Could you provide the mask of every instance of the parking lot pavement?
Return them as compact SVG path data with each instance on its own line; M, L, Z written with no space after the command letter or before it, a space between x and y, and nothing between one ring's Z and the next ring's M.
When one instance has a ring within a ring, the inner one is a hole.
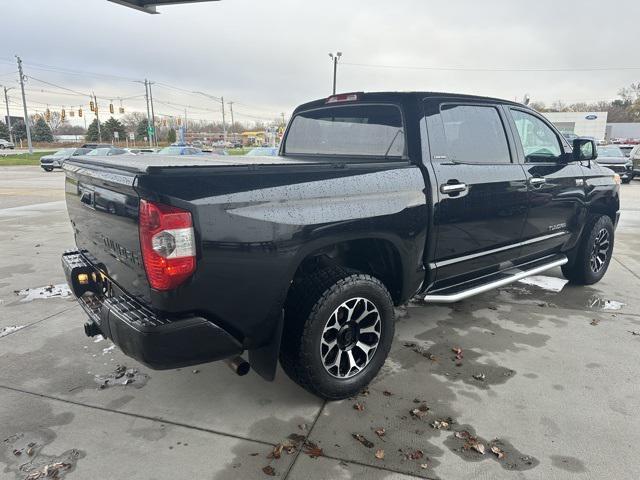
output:
M414 303L398 310L397 338L388 361L368 392L348 401L324 403L300 389L280 372L275 383L264 382L255 374L237 378L221 363L161 372L149 370L121 354L109 341L86 338L82 330L84 314L69 296L31 299L22 290L64 283L59 261L60 252L73 244L63 202L63 175L42 173L37 167L6 167L0 176L0 307L0 361L0 479L25 479L31 469L58 462L70 465L62 471L68 479L111 478L146 479L206 478L219 479L286 478L293 479L391 478L494 479L637 478L640 398L636 379L640 339L640 182L622 186L623 207L614 260L604 281L587 289L565 285L561 292L549 291L549 277L562 278L558 269L543 277L543 287L519 283L449 306L427 306ZM313 448L283 450L280 458L267 458L273 447L293 434L294 444L302 434L323 450L323 456L312 459ZM100 388L102 382L119 364L129 369L133 383ZM452 348L463 349L457 361Z

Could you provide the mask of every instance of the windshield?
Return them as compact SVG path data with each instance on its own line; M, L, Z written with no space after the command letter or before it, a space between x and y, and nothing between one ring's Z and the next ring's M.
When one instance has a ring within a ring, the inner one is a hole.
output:
M400 109L392 105L362 105L333 106L299 113L293 119L286 139L285 150L286 154L361 156L388 157L402 157L405 153L405 138L403 130L403 121Z
M602 147L598 147L598 155L604 157L624 157L624 155L620 149L620 148L613 146L606 146Z
M86 154L89 156L105 156L109 154L110 148L97 148Z
M65 148L67 149L63 149L56 152L53 156L58 157L66 156L70 156L74 153L76 149L72 148Z

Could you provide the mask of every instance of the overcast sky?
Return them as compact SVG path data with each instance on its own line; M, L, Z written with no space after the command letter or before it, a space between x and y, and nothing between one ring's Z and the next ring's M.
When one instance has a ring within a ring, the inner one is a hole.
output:
M328 52L343 51L338 73L338 91L429 90L480 94L515 99L529 93L534 100L576 102L615 98L621 87L640 80L640 8L638 0L538 0L534 1L494 0L321 0L229 0L158 8L161 15L149 15L102 0L0 0L3 21L0 54L0 84L15 85L14 54L23 57L26 75L80 92L94 91L100 97L123 97L144 94L144 86L131 81L146 78L190 91L199 90L235 101L236 120L248 120L257 116L270 118L281 112L289 113L296 104L330 94L332 70ZM179 114L184 105L214 110L220 109L206 98L157 84L154 90L156 113ZM89 99L37 90L64 91L30 79L27 92L33 108L85 105ZM472 71L481 70L601 69L609 67L639 67L633 70L566 71ZM190 117L215 118L220 113L190 108ZM127 110L143 110L144 99L124 100ZM12 102L18 101L17 91L12 91ZM93 73L113 75L124 78L97 76ZM58 68L88 73L60 72ZM12 104L12 115L20 110Z

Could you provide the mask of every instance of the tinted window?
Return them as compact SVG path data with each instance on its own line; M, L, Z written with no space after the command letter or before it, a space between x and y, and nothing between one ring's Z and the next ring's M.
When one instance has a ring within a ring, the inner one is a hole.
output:
M453 105L442 105L441 110L441 116L443 121L445 137L449 159L458 162L481 163L511 163L508 144L504 128L497 109L493 107L483 106Z
M323 108L297 114L294 118L286 138L285 150L287 154L336 155L390 157L402 157L405 153L405 141L402 117L399 108L389 105L348 105Z
M516 125L517 131L521 141L525 156L526 162L545 162L558 160L561 155L561 149L559 141L554 131L544 122L535 116L519 110L511 110L512 116Z

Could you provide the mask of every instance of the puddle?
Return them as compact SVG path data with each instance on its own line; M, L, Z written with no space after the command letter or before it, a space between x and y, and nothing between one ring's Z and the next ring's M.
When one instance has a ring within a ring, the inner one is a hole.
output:
M63 284L49 285L37 288L29 288L18 291L15 293L20 296L24 296L26 298L21 299L21 302L28 302L39 299L58 298L65 298L71 296L71 291L66 283L61 283Z
M21 325L19 326L15 326L3 327L0 331L0 338L1 338L15 332L20 330L26 327L25 325Z
M556 293L560 292L568 282L568 280L560 278L548 276L540 275L536 275L519 280L519 283L536 286L544 290Z
M124 365L117 365L113 372L105 375L95 375L94 380L97 384L99 389L104 389L116 386L126 386L130 385L136 388L142 388L147 382L150 377L146 374L141 372L136 368L128 368Z

